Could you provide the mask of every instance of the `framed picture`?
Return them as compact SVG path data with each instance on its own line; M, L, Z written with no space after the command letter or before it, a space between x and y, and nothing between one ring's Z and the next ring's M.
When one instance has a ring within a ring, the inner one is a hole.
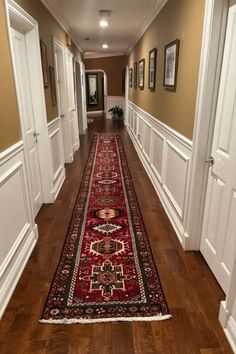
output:
M135 62L134 65L134 82L133 80L134 84L134 88L137 88L137 62Z
M98 79L97 74L92 73L88 73L87 76L87 81L88 99L88 104L91 105L98 105Z
M144 81L145 65L145 59L143 59L139 61L138 76L138 85L140 89L144 89Z
M131 69L133 68L129 69L129 86L132 87L133 75L133 69Z
M40 46L41 54L42 68L43 78L44 88L47 88L49 85L48 66L47 51L47 47L45 42L44 41L40 39Z
M51 91L52 103L53 107L55 107L57 102L56 93L56 92L55 75L54 68L53 66L49 66L50 83Z
M153 91L155 90L156 78L156 64L157 54L157 50L158 49L154 48L149 52L149 72L148 85L149 89Z
M176 89L177 77L178 64L179 50L179 46L180 42L177 38L176 40L170 43L165 46L164 69L164 81L163 85L167 88L174 90Z

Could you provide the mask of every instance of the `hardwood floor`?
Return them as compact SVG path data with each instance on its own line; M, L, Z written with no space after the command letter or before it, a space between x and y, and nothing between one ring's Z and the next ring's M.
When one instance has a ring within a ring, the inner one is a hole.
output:
M147 176L125 130L120 123L105 122L101 117L96 117L93 123L89 124L89 133L85 136L81 136L81 146L75 157L74 162L66 167L67 178L57 199L53 205L44 205L39 214L36 221L39 228L39 240L20 280L0 324L0 354L11 354L26 353L39 354L157 354L186 354L191 353L209 354L232 353L228 343L218 320L219 304L224 298L224 294L212 274L199 252L183 252L173 229ZM120 132L124 146L138 199L165 295L173 318L169 320L158 322L126 322L98 324L55 325L43 324L38 323L56 267L58 263L81 179L87 158L93 132L111 132Z

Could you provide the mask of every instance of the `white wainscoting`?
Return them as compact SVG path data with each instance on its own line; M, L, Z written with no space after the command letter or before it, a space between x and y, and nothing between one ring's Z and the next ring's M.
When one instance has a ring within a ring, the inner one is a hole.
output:
M38 237L38 233L37 226L33 219L33 208L30 202L28 191L28 183L26 175L23 142L19 142L0 154L0 318L1 318L27 262L33 249Z
M107 111L106 118L111 119L112 117L113 116L109 113L109 109L115 106L119 106L120 107L124 110L124 97L122 96L107 96Z
M53 167L53 190L54 198L55 200L57 196L65 179L64 156L63 144L62 129L61 120L59 117L48 123L48 132L50 140L51 146L52 155Z
M187 195L191 155L192 151L192 142L177 132L170 128L141 109L133 103L129 101L128 106L128 112L127 129L139 156L150 178L161 201L182 245L184 246L184 228L186 211L185 207Z

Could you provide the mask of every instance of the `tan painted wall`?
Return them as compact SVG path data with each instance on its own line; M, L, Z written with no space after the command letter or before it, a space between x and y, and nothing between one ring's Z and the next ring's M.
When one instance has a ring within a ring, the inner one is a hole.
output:
M12 68L10 56L10 51L7 32L6 28L6 24L4 4L4 0L0 0L0 46L1 50L0 61L0 109L1 107L0 116L0 152L4 150L15 143L20 140L21 136L18 115L18 110L13 76L12 72Z
M46 42L47 46L48 61L48 65L53 65L53 57L52 40L52 36L54 36L62 43L66 46L66 33L45 7L39 0L16 0L17 3L24 9L38 22L39 26L39 31L40 39L42 39ZM57 117L58 113L57 106L53 107L52 104L50 84L49 87L45 89L45 95L47 114L47 120L50 121ZM78 54L78 51L73 43L70 49L74 54Z
M114 56L112 57L108 57L92 59L86 59L84 60L85 66L85 70L89 70L98 69L104 70L107 75L108 85L108 95L111 96L124 96L124 92L123 87L124 87L123 76L123 71L125 68L127 60L127 56Z
M21 139L19 118L14 83L12 67L10 57L9 41L8 41L6 21L4 7L4 0L0 0L0 46L1 50L0 63L0 104L2 112L0 116L0 151L2 151ZM66 46L66 34L57 22L43 5L40 0L16 0L17 3L31 15L34 19L38 21L40 38L47 43L48 65L53 65L52 36L54 36ZM49 87L45 89L45 96L47 115L47 120L49 121L57 117L57 107L52 107L51 93L50 84ZM73 42L70 49L74 55L81 56L81 54Z
M145 58L145 90L129 88L129 99L149 113L188 138L192 139L194 120L197 87L200 57L204 12L205 0L169 0L166 5L144 34L129 56L129 68L133 66L136 61ZM163 84L164 56L164 46L177 38L180 39L180 51L176 92L171 92L164 89ZM156 88L155 92L151 92L148 88L148 60L149 50L155 47L158 49L157 59Z

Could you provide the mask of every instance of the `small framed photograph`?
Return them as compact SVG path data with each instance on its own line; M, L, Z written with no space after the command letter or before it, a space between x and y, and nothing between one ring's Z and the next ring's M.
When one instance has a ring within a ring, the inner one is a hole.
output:
M177 38L176 40L170 43L165 46L164 69L164 81L163 83L164 87L174 90L176 90L177 76L178 64L179 50L179 46L180 42Z
M44 88L48 88L49 84L48 66L47 49L46 43L41 39L40 40L40 48L41 54L42 68L43 78Z
M157 50L158 49L154 48L149 52L149 72L148 85L149 89L153 91L155 90L156 78L156 66L157 54Z
M133 68L129 69L129 85L132 89L133 75L133 69L131 69Z
M94 105L98 105L98 78L97 74L93 73L88 73L87 76L87 81L88 99L88 104L93 106Z
M134 82L133 80L134 84L134 87L136 90L137 86L137 62L135 62L134 65Z
M144 84L145 68L145 59L143 59L139 61L138 76L138 85L140 89L144 89Z
M53 107L55 107L57 103L56 90L55 75L54 68L53 66L49 66L50 83L51 91L52 103Z

